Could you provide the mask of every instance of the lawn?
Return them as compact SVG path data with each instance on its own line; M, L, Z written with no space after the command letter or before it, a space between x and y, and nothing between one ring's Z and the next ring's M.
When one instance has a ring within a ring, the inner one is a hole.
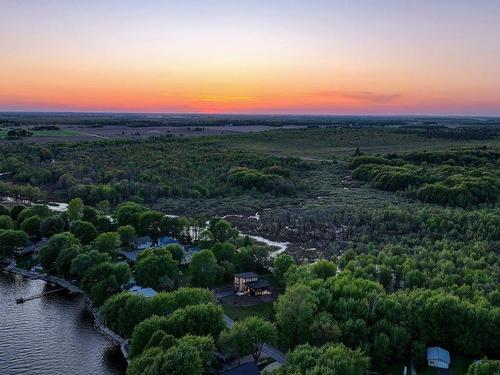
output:
M453 375L466 375L468 368L473 361L457 355L451 354L451 364L450 368ZM403 374L403 370L404 364L398 363L392 366L386 371L382 373L389 375L396 375ZM429 367L424 367L426 368L416 370L419 375L438 375L437 369Z
M244 319L250 316L259 316L267 320L273 320L273 303L263 303L258 305L248 306L242 306L222 305L225 312L229 317L236 321Z

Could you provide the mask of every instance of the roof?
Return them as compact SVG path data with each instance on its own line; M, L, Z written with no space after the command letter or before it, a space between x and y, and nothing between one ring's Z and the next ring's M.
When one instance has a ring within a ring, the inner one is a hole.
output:
M226 371L221 373L221 374L230 375L259 375L261 374L254 362L249 362L244 364Z
M133 287L129 289L129 292L145 296L146 297L152 297L156 295L157 293L154 289L150 288L143 288L140 286L133 286Z
M450 356L449 352L442 348L438 347L430 347L426 348L427 360L432 360L441 361L449 364L451 362L450 360Z
M256 289L262 288L266 288L270 287L270 283L266 280L257 280L259 281L250 282L246 284L248 287Z
M240 273L235 273L234 276L240 278L258 278L258 275L256 273L252 272L244 272Z

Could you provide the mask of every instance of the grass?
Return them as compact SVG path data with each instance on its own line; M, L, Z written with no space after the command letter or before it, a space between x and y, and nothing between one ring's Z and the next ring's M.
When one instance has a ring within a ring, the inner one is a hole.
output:
M242 320L250 316L259 316L267 320L273 321L273 303L263 303L258 305L250 306L240 306L222 305L225 312L229 317L236 321Z
M378 128L350 129L346 128L334 129L305 129L277 130L227 137L217 139L226 147L255 152L261 152L278 156L288 156L317 159L323 159L330 160L334 158L342 158L349 155L359 147L361 152L373 154L382 154L392 152L407 152L421 150L430 150L462 145L499 145L499 140L480 140L462 141L438 138L426 138L413 134L404 134L393 131L389 128Z
M453 375L465 375L470 365L473 361L458 355L451 354L451 364L450 368ZM404 363L396 363L387 370L382 372L383 373L389 375L398 375L403 373ZM438 375L438 370L434 368L430 367L424 367L426 368L416 370L419 375Z

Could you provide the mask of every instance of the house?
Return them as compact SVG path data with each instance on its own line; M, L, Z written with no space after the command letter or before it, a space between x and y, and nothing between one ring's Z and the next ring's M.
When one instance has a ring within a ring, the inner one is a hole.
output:
M197 247L191 246L186 246L184 249L184 256L181 262L182 265L185 265L190 263L193 255L201 250Z
M428 366L443 369L448 369L451 362L450 360L450 356L449 352L439 347L430 347L426 349L427 362Z
M143 288L140 286L136 285L129 289L129 292L136 294L141 295L145 297L154 297L157 293L154 289L150 288Z
M129 262L135 263L139 254L146 249L166 246L172 244L181 244L172 238L167 236L161 237L158 240L158 244L154 245L153 244L149 236L143 236L136 239L134 243L136 249L131 249L131 250L123 248L119 250L119 253L125 257Z
M254 362L249 362L233 368L229 370L223 372L220 374L229 375L260 375L261 373Z
M46 245L48 241L47 238L42 238L41 240L35 243L32 243L17 250L17 254L19 255L36 254L39 250L41 247Z
M249 294L253 296L258 296L267 294L271 294L269 290L270 284L265 280L259 280L259 276L253 272L234 273L234 289L236 293L240 294Z

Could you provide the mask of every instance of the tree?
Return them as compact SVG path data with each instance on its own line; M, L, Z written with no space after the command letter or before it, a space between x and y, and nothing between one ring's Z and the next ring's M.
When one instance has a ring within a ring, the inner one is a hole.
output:
M80 198L75 198L69 201L67 211L69 219L72 221L80 220L82 218L83 210L85 206L83 200Z
M85 221L80 220L76 220L71 224L70 231L72 233L84 244L88 244L94 240L97 237L98 233L95 227L92 223Z
M14 225L13 221L10 216L6 215L0 215L0 230L13 229L14 229Z
M287 289L285 293L281 295L275 303L276 319L282 338L292 347L302 342L307 341L310 333L309 328L314 319L315 311L317 307L317 300L311 288L305 285L297 284Z
M16 205L12 207L10 211L10 215L12 219L17 221L18 216L25 208L24 206L20 205Z
M145 235L145 234L149 235L151 239L153 244L157 243L161 232L160 225L161 221L164 216L162 213L154 211L147 211L140 214L139 219L138 226L138 230L140 234Z
M148 343L152 335L157 331L162 330L166 332L166 330L169 326L169 321L168 317L164 316L157 316L155 315L151 317L140 322L134 330L132 336L130 348L130 357L133 358L138 356L141 354Z
M225 242L238 235L238 231L232 228L231 224L227 220L219 219L210 229L214 237L214 241L221 243Z
M274 372L278 375L293 375L297 374L312 375L320 374L339 375L361 375L367 372L369 364L369 358L359 349L355 350L349 349L342 344L328 345L320 347L315 347L305 344L297 347L287 355L287 362Z
M92 267L100 263L111 262L111 257L106 253L101 253L97 251L93 250L86 253L81 253L76 256L73 260L71 264L70 275L76 275L79 279L83 278L84 274Z
M98 213L97 209L93 208L94 207L85 206L82 211L82 220L85 221L89 222L95 225L97 223L98 217Z
M80 247L75 245L68 247L62 249L56 259L55 264L57 272L60 275L67 278L70 276L70 273L72 262L78 255L80 252Z
M101 252L106 252L110 254L110 255L114 255L117 247L119 246L119 238L117 232L106 232L98 235L94 241L94 245L97 250Z
M466 375L500 375L500 360L489 360L486 358L484 358L479 361L472 363L469 368Z
M122 246L128 247L132 247L133 243L136 238L136 233L135 228L131 225L126 225L118 228L117 232L119 236L120 240Z
M79 241L73 234L68 232L63 232L65 233L56 234L50 238L47 244L40 249L38 256L39 261L45 270L49 271L53 271L55 268L55 262L61 251L66 248L79 245Z
M112 295L116 293L120 290L120 286L127 283L130 279L130 270L127 264L122 262L113 264L108 262L100 263L88 269L83 278L81 284L83 289L90 292L90 296L93 302L99 305Z
M209 287L213 286L216 280L218 271L217 262L216 258L210 250L203 250L196 253L192 256L191 262L189 266L189 270L191 277L191 283L195 286L202 286Z
M184 258L185 254L183 247L178 244L170 244L165 247L171 254L173 259L179 263L180 264Z
M0 256L9 257L13 255L15 250L24 246L29 243L29 239L27 234L23 231L8 229L10 230L5 230L0 232Z
M148 298L141 295L128 292L123 292L112 296L105 301L100 311L104 320L109 328L123 337L130 337L135 327L142 321L146 319L150 316L150 304Z
M40 234L45 237L49 238L53 236L54 234L61 233L64 231L64 222L59 215L55 215L45 218L47 219L43 219L40 225Z
M336 275L337 269L336 265L332 262L322 259L310 265L311 271L316 277L321 278L326 280L328 278Z
M144 251L139 254L134 268L136 279L139 284L157 289L173 289L174 285L173 281L177 276L177 262L171 258L172 256L169 250L165 248L153 248Z
M187 334L199 335L200 336L210 335L214 337L218 337L221 331L224 329L225 325L223 318L223 310L221 306L211 303L206 304L190 305L180 309L175 310L168 318L167 324L165 328L165 332L172 334L176 337L181 337Z
M217 259L217 262L230 261L234 254L236 250L236 246L228 242L223 242L225 243L218 243L211 247L211 249L210 249Z
M284 277L285 273L290 267L294 263L293 258L289 255L285 253L281 253L276 257L274 261L272 270L275 278L281 286L285 286L285 281Z
M39 216L35 215L23 221L20 226L20 229L26 232L31 238L38 239L40 236L40 229L41 219Z
M139 215L143 212L147 210L146 208L136 203L132 202L124 202L118 206L115 212L116 217L120 226L131 225L138 229L138 223Z
M236 354L239 358L244 355L251 354L256 364L258 362L262 351L263 344L267 343L272 345L276 342L277 338L275 327L269 322L257 316L252 316L235 323L231 329L222 332L219 339L220 342L225 351L229 353Z

